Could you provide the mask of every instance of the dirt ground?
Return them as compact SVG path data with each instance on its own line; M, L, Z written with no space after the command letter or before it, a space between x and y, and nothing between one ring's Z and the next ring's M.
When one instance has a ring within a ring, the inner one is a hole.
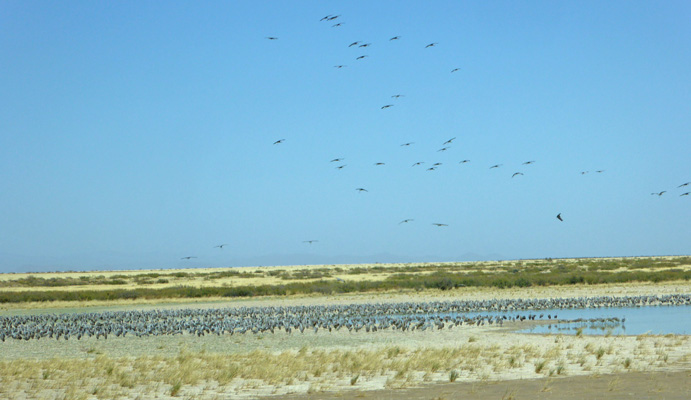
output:
M357 398L358 399L406 400L459 399L469 400L492 399L520 400L525 399L547 400L558 399L564 400L599 399L616 400L623 399L652 399L683 400L691 399L691 371L679 371L675 372L635 372L606 375L566 377L487 382L465 382L429 385L424 387L405 389L396 389L359 392L323 393L293 396L282 396L286 400L324 400Z

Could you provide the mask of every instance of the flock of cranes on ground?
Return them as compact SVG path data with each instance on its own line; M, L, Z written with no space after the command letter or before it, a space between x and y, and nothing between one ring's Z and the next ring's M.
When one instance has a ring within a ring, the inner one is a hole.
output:
M358 40L350 43L347 47L352 48L366 49L373 45L371 43ZM443 142L437 152L443 153L451 149L455 136ZM343 170L348 164L343 163L345 157L338 157L330 160L330 163L337 163L336 170ZM328 15L321 18L320 22L334 22L342 16L340 15ZM436 171L443 163L437 162L427 167L426 171ZM511 179L525 175L522 171L516 171L511 174ZM380 107L381 110L386 110L396 106L391 102ZM424 46L424 49L434 48L440 43L432 42ZM358 187L354 189L359 193L369 193L367 189L362 187ZM417 161L410 166L412 167L422 167L425 161ZM273 145L279 145L285 143L286 139L282 138L273 142ZM521 166L529 166L537 162L534 160L522 162ZM391 96L392 99L397 100L406 96L399 93ZM446 227L449 225L445 223L434 222L432 225L438 227ZM355 60L359 61L369 57L366 53L356 57ZM415 221L411 218L400 220L399 225ZM651 193L651 195L661 196L668 192L664 189L663 191ZM388 42L401 40L401 36L396 35L390 38ZM500 168L504 165L500 163L492 165L488 169L496 169ZM265 36L266 40L275 41L279 39L277 36ZM402 147L409 147L415 144L415 142L407 142L400 145ZM333 29L340 27L345 23L341 22L337 22L332 25ZM319 241L317 240L306 240L302 242L310 245ZM468 159L463 159L457 164L466 164L472 161ZM387 165L383 162L377 162L372 165L379 167ZM338 64L333 67L340 69L347 67L345 64ZM228 244L222 244L213 247L221 250ZM562 213L555 215L559 221L563 222ZM189 260L198 257L190 256L180 258L185 260ZM451 73L455 73L461 70L457 67L450 70ZM678 188L688 186L691 182L687 182L677 187ZM691 192L684 192L678 196L688 196ZM581 171L580 175L586 175L590 171ZM600 174L605 170L596 170L595 173Z

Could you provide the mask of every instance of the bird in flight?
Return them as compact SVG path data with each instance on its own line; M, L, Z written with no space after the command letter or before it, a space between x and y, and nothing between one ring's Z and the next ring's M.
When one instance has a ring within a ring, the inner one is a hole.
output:
M277 37L269 36L270 37L266 37L266 39L271 40L278 40L278 39Z
M392 104L388 104L383 106L380 108L383 109L389 108L395 106Z
M434 167L431 167L426 170L428 171L434 171L438 168Z
M188 260L194 258L198 258L194 256L187 256L185 257L180 258L183 259Z
M451 70L451 74L452 73L456 72L460 70L460 68L453 68L455 69Z
M402 147L409 146L415 143L413 142L409 142L399 145Z
M224 246L227 246L227 244L221 244L213 247L216 248L223 249Z
M680 197L683 196L688 196L691 192L686 192L682 194L681 193Z
M357 188L355 189L359 192L367 192L369 191L363 188Z
M417 162L413 164L412 167L420 165L424 163L425 162Z
M439 43L433 42L435 43L431 43L425 46L425 48L433 47Z
M599 170L595 171L597 173L601 173L605 171L603 170Z
M277 144L283 143L285 139L281 139L279 140L278 140L273 143L274 145Z
M346 67L346 65L335 65L334 67L338 69L340 69Z
M439 227L449 226L447 224L439 223L435 223L431 224Z
M415 220L413 219L405 219L401 221L398 223L400 224L411 222Z
M512 177L512 178L518 175L524 175L524 174L520 172L517 172L513 174Z
M394 98L399 99L397 98L404 97L404 95L400 94L395 94L397 95L393 95L390 97Z
M355 46L361 43L358 41L352 43L347 47L349 47Z
M497 168L498 168L502 165L504 164L497 164L492 166L491 165L490 169Z
M331 21L336 19L341 16L340 15L337 15L333 16L327 16L329 17L325 19L328 21Z
M364 48L371 46L371 43L363 43L365 44L361 44L357 47Z
M334 27L338 27L342 26L342 23L338 23L333 25L332 24L332 28Z
M363 55L358 57L355 59L357 60L363 59L369 56L366 55Z
M438 152L443 152L449 149L451 147L444 147L440 149L439 148Z
M562 216L561 218L561 213L559 213L556 217L558 220L563 221Z
M535 161L527 161L523 163L521 164L523 165L529 165L535 163Z
M334 159L333 159L329 162L339 162L345 159L341 158L336 158Z
M656 195L661 196L665 193L667 192L665 191L660 191L662 192L652 193L650 194L652 195Z
M456 137L454 137L446 141L442 144L443 146L447 144L451 144L454 139L455 141Z
M433 164L433 167L439 166L443 164L440 162L436 162L438 163Z
M459 162L461 164L470 162L470 160L466 159Z
M319 22L327 20L332 17L332 15L328 15L326 16L319 20L321 21Z
M382 162L378 162L373 165L377 166L381 166L386 164Z
M680 185L676 188L679 188L687 186L690 184L691 184L691 182L687 182L685 183Z
M305 243L311 244L319 241L317 240L307 240L305 241L302 242Z
M582 170L581 175L584 175L588 173L590 171L583 171Z
M340 169L339 170L344 168L346 165L346 164L338 166L337 165L336 169Z
M389 39L390 41L395 40L399 40L400 38L400 36L395 36Z

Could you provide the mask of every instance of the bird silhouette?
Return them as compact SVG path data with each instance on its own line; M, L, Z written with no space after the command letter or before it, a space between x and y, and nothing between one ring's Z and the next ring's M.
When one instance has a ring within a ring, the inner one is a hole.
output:
M682 194L681 193L680 197L683 196L688 196L691 192L686 192Z
M424 163L425 162L417 162L413 164L412 167L420 165Z
M439 223L433 223L431 224L439 227L449 226L447 224Z
M269 36L270 37L266 37L266 39L271 40L278 40L278 39L277 37Z
M660 191L662 192L652 193L650 194L653 195L661 196L665 193L667 192L665 191Z
M394 98L399 99L397 98L404 97L404 95L400 94L395 94L397 95L393 95L390 97Z
M440 162L436 162L438 163L434 163L433 166L439 166L443 164Z
M319 241L317 240L307 240L305 241L302 242L305 243L311 244Z
M455 69L451 70L451 74L452 73L456 72L460 70L460 68L453 68Z
M338 27L342 26L342 23L338 23L333 25L332 24L332 28L334 27Z
M386 164L382 162L381 162L377 162L373 165L378 166L382 166Z
M360 60L365 58L369 56L365 55L362 55L362 56L357 57L356 60Z
M346 165L346 164L338 166L337 165L336 169L340 169L339 170L344 168Z
M278 140L273 143L274 145L277 144L283 143L285 140L286 139L282 139Z
M470 162L470 160L466 159L459 162L461 164Z
M365 44L361 44L357 47L364 48L371 46L371 43L363 43Z
M605 171L603 170L597 170L594 172L599 173L601 173Z
M559 213L556 217L558 220L563 221L562 216L561 218L561 213Z
M680 185L676 188L679 188L687 186L690 184L691 184L691 182L687 182L685 183Z
M392 104L388 104L383 106L380 108L383 109L389 108L395 106Z
M442 145L443 146L447 144L451 144L454 139L455 141L456 137L454 137L444 142Z
M198 258L195 256L188 256L180 258L183 259L188 260L194 258Z
M334 67L338 69L340 69L348 66L344 65L335 65Z
M409 146L415 143L413 142L409 142L399 145L402 147Z
M331 21L336 19L342 15L336 15L334 16L330 16L325 20L330 21Z
M319 20L321 21L319 22L327 20L332 17L332 15L328 15L326 16Z
M405 219L401 221L398 223L400 224L411 222L415 220L413 219Z
M433 42L435 43L431 43L425 46L425 48L433 47L437 45L439 43Z
M504 164L497 164L492 166L491 165L490 169L497 168L498 168Z
M513 174L512 177L512 178L518 175L524 175L524 174L520 172L517 172Z
M219 245L213 247L215 248L217 248L224 249L222 248L228 244L221 244Z
M529 165L535 163L535 161L527 161L523 163L521 164L523 165Z
M389 39L390 41L395 40L399 40L400 38L400 36L395 36Z
M352 43L347 47L349 47L355 46L361 43L358 41Z
M333 159L329 162L339 162L345 159L343 158L336 158L334 159Z
M438 152L443 152L449 149L451 147L444 147L440 149L439 148Z
M431 167L426 170L428 171L434 171L438 168L434 167Z
M355 189L359 192L367 192L369 191L363 188L357 188Z

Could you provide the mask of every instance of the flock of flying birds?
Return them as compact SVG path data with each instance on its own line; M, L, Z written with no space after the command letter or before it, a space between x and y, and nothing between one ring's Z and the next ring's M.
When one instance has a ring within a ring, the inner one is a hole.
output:
M342 15L325 15L319 22L332 22L331 28L337 28L343 26L344 22L337 22ZM373 45L372 43L360 41L354 41L347 45L348 48L355 48L366 49ZM456 137L453 137L443 142L437 152L443 153L450 149L452 144ZM348 165L343 163L346 159L342 157L330 159L330 163L337 163L335 169L340 170L344 169ZM431 172L436 170L443 164L441 162L437 162L424 169ZM425 161L417 161L410 166L413 167L420 167L424 168ZM432 42L424 46L424 50L438 46L439 42ZM354 61L360 61L370 57L366 53L356 57ZM520 171L512 172L511 179L525 175ZM395 104L391 103L382 105L380 110L385 110L395 106ZM446 223L434 222L430 224L437 227L448 227ZM396 101L405 96L402 94L395 94L390 97ZM522 163L521 166L528 166L537 162L534 159ZM273 145L279 145L284 143L287 139L283 138L273 142ZM399 224L406 224L415 220L411 218L400 220ZM365 193L370 192L365 188L359 187L354 189L360 193ZM661 196L668 192L664 189L663 191L651 193L651 195ZM396 35L390 38L388 42L401 40L401 36ZM304 240L303 243L310 245L319 241L313 239L311 240ZM416 144L413 142L407 142L400 145L402 147L408 147ZM491 169L501 168L504 164L495 164L488 167ZM267 36L266 39L272 41L280 40L275 36ZM344 64L337 64L333 68L341 69L348 66ZM458 164L466 164L472 160L466 159L462 159ZM562 213L557 213L556 219L563 222ZM228 244L221 244L213 247L221 250ZM691 184L691 182L686 182L676 188L682 188ZM455 73L461 70L456 66L449 71ZM383 162L376 162L373 166L382 166L387 165ZM189 260L198 257L192 256L187 256L180 259ZM690 192L684 192L678 196L687 196L691 194ZM581 171L580 174L585 175L591 171ZM593 171L599 174L605 172L604 170Z

